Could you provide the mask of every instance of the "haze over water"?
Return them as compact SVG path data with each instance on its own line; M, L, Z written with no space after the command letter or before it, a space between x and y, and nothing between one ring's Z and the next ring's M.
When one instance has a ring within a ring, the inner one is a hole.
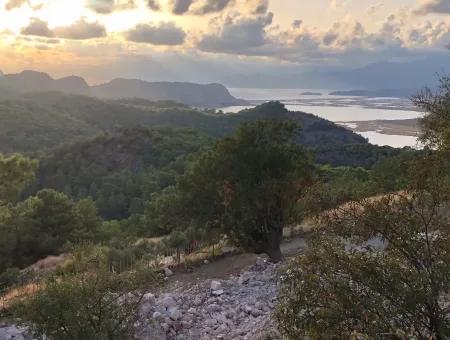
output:
M246 108L251 108L263 102L275 100L283 103L289 111L300 111L313 114L319 117L338 123L361 121L386 120L399 120L420 118L423 114L416 110L408 98L374 98L350 96L342 96L328 95L333 91L318 89L269 89L247 88L230 88L229 91L233 96L247 100L252 105L246 106L234 106L222 108L223 112L230 112L234 113ZM417 138L413 136L395 135L384 134L376 131L368 131L358 133L368 139L370 143L378 145L388 145L394 147L402 147L406 146L417 147ZM313 94L303 95L303 93L315 93ZM347 126L351 128L350 122Z

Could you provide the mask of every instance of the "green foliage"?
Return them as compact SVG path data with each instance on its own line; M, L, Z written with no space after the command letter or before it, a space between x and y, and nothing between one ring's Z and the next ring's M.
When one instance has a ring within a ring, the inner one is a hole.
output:
M407 150L395 156L386 158L376 163L372 169L371 176L374 183L381 192L393 192L405 189L413 176L412 169L415 169L414 164L420 154L420 152L412 150Z
M45 256L59 253L64 245L70 242L75 243L83 241L96 239L101 223L94 205L92 201L88 199L75 203L65 195L51 190L47 189L40 191L37 195L26 200L7 210L0 221L0 232L2 236L0 243L0 272L11 266L22 268Z
M181 214L180 210L183 204L183 198L180 194L179 190L174 186L171 186L159 193L153 195L150 199L146 206L145 213L145 226L146 230L145 234L155 236L160 236L169 234L172 230L176 229L185 224L182 218L180 219Z
M281 330L291 340L305 337L320 338L350 338L353 334L364 338L392 338L403 339L408 335L422 339L428 338L445 339L450 336L450 321L444 299L450 291L450 224L445 212L440 209L442 201L448 202L448 193L445 199L428 192L415 191L402 195L390 195L347 205L322 216L322 228L311 242L305 255L296 259L288 268L283 280L283 287L280 294L277 315Z
M316 162L320 164L329 164L335 166L340 166L363 167L370 170L377 162L384 160L383 159L396 156L404 152L412 150L408 148L399 149L386 146L377 146L365 143L355 144L356 143L349 144L329 143L327 144L318 144L314 149L316 156Z
M318 179L306 192L303 198L299 201L297 209L300 216L310 216L338 206L346 202L360 199L371 196L377 192L377 188L375 184L372 180L372 172L363 168L341 167L336 167L322 166L319 170Z
M35 335L42 339L59 340L79 339L94 340L135 339L135 323L139 317L139 305L142 299L144 290L155 285L158 281L157 277L153 272L146 270L140 270L119 274L113 273L101 266L92 271L51 279L36 293L28 297L15 306L15 314L25 325L30 326Z
M413 99L416 105L428 113L422 120L422 128L424 132L422 140L426 145L433 149L436 149L447 153L447 157L450 152L450 77L444 75L441 79L440 86L437 91L434 92L429 89L426 89L416 96Z
M108 101L88 97L56 93L40 93L36 94L27 94L17 99L0 101L0 152L34 152L47 151L55 146L104 133L111 132L118 128L133 128L137 126L153 127L158 126L170 126L176 128L190 128L215 138L220 138L233 134L241 123L265 119L293 120L303 127L303 134L297 136L297 142L312 148L322 145L334 145L359 144L365 145L368 150L372 148L362 137L344 128L310 114L299 112L288 112L281 103L267 103L255 108L231 115L205 113L176 103L166 102L155 103L139 99ZM318 150L317 156L320 163L330 163L334 165L351 165L362 166L367 161L360 156L356 162L349 157L337 164L332 153L325 151L328 156L321 156L322 151Z
M24 157L18 154L6 157L0 154L0 205L10 202L16 199L18 195L26 184L30 181L34 179L35 171L37 167L37 162Z
M21 275L20 269L16 268L8 268L7 270L0 274L0 291L4 290L5 289L18 283L19 283L19 279Z
M203 146L208 139L192 131L163 128L154 129L135 128L122 130L113 135L104 135L89 141L68 146L59 149L52 154L42 159L37 175L37 180L27 190L29 195L43 188L51 188L64 193L76 199L91 197L97 206L102 217L109 219L122 219L127 218L132 214L143 214L144 200L153 193L161 190L167 186L175 183L175 178L183 172L185 167L185 157Z
M430 149L422 153L405 153L378 163L374 168L371 175L375 184L383 190L390 191L407 188L401 192L348 203L319 215L321 224L309 246L305 255L297 258L288 268L284 277L276 315L282 332L290 339L308 338L445 339L450 338L450 316L448 306L450 287L450 159L448 152L447 132L450 126L449 111L450 105L448 79L444 77L441 89L435 94L427 90L415 98L416 104L430 113L423 120L425 130L423 140Z
M294 139L298 133L298 126L293 122L269 120L243 124L236 132L235 136L218 141L212 149L199 155L179 182L175 191L171 191L163 196L156 197L156 202L151 203L150 212L157 215L148 214L147 220L154 219L168 228L175 229L181 226L185 228L195 226L209 230L219 229L241 246L259 252L266 252L277 262L281 256L279 247L284 226L290 222L291 213L296 201L311 179L313 167L308 154L303 148L294 143ZM160 210L153 208L161 206Z

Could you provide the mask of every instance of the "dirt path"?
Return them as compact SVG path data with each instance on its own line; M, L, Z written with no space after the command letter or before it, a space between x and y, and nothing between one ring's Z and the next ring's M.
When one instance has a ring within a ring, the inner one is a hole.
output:
M207 279L224 279L229 278L230 275L236 275L243 271L247 268L255 264L258 255L250 253L245 253L243 254L233 255L220 258L212 262L197 267L191 272L175 272L168 282L170 289L185 288ZM284 256L289 257L295 256L300 254L306 249L306 240L303 238L296 238L283 242L281 249Z

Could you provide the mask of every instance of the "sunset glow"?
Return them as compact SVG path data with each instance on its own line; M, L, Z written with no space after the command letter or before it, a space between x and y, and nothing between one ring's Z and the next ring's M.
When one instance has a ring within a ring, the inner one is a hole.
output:
M397 0L386 2L363 0L319 0L312 2L281 0L230 0L226 1L198 0L0 0L0 56L2 72L15 72L29 65L39 65L43 70L59 76L80 71L90 81L97 81L114 76L95 69L100 65L113 64L125 70L135 69L136 59L143 63L147 59L158 62L170 59L186 64L194 60L203 60L215 67L221 64L223 70L232 64L235 72L240 72L238 67L259 69L263 64L304 68L325 63L339 66L362 65L372 62L401 59L413 55L440 53L450 42L450 9L446 0Z

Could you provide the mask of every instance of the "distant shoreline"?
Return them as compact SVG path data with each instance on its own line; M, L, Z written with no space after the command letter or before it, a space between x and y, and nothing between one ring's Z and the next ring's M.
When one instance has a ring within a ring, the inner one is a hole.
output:
M421 131L419 119L406 119L404 120L382 120L360 121L355 121L337 122L335 123L355 132L364 132L375 131L379 133L389 135L393 135L410 136L417 137L421 135Z

